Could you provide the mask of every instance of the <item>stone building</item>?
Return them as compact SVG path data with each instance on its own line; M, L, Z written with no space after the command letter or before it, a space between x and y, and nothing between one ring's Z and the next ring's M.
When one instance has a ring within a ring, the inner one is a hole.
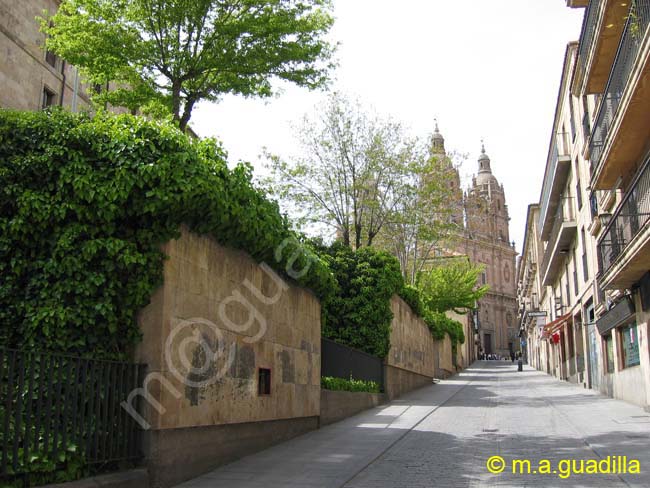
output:
M520 349L516 319L517 310L515 270L516 252L509 239L509 217L504 188L492 173L490 160L483 145L478 161L478 173L473 177L471 186L466 192L462 191L458 170L454 169L450 183L456 202L452 217L456 223L460 224L460 230L448 251L452 254L466 255L473 263L485 265L481 282L490 286L488 293L479 301L478 312L478 352L505 356ZM433 136L434 152L445 158L444 139L437 126Z
M112 88L112 84L90 86L84 82L78 69L45 48L46 37L40 30L39 18L56 13L60 0L0 0L0 80L0 108L34 111L53 106L61 106L73 112L91 110L90 93ZM111 111L117 113L128 112L124 107L105 106Z
M570 43L567 48L537 219L527 221L526 235L530 238L519 267L522 332L528 336L528 351L534 366L556 376L648 408L650 404L650 240L650 130L647 107L650 98L648 66L650 62L650 0L630 2L567 0L569 7L586 7L579 42ZM539 262L538 291L527 284L534 272ZM536 327L530 317L544 314L544 325ZM540 297L536 304L539 310L531 309L535 293Z
M11 0L0 0L0 51L2 55L0 66L0 107L22 110L37 110L51 106L64 106L76 111L88 105L89 101L77 69L44 48L45 36L40 31L40 25L37 18L45 12L52 14L56 12L59 2L55 0L33 0L18 2Z

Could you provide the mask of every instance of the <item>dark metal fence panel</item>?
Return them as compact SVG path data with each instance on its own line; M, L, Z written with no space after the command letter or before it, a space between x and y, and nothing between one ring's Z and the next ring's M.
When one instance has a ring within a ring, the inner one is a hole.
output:
M351 377L356 380L373 381L379 384L383 391L383 360L366 353L335 342L329 339L321 338L321 375L348 379Z
M601 274L605 273L613 266L617 259L641 230L645 229L650 222L650 157L648 157L639 171L618 208L607 224L598 244L599 269Z
M141 385L145 374L143 365L101 360L93 360L65 355L22 351L0 348L0 480L25 478L28 474L38 471L37 465L48 471L64 469L71 463L82 466L89 466L137 460L141 457L141 437L138 425L119 404L126 400L132 389Z

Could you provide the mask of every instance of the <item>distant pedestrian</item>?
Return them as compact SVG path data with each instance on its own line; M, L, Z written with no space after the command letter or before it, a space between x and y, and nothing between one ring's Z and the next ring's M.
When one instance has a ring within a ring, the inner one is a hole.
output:
M510 355L511 357L511 361L514 365L515 359L515 355L514 351L511 351Z

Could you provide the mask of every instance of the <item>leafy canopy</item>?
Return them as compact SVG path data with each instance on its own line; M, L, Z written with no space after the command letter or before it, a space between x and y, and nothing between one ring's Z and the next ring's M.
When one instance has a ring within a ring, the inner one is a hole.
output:
M162 281L163 259L160 244L178 236L182 223L198 234L210 235L223 244L238 248L284 273L290 263L295 270L309 270L297 279L324 300L334 288L334 280L326 265L310 251L296 252L300 244L276 205L251 184L251 168L242 164L229 171L223 149L213 140L192 140L169 124L146 121L141 117L100 115L94 118L62 111L27 113L0 110L0 305L0 342L11 347L33 347L84 354L92 352L95 357L124 358L139 337L136 315ZM288 242L278 260L275 251L285 241Z
M226 93L266 97L272 94L272 79L277 78L312 89L326 85L332 65L331 59L334 47L324 39L333 24L331 0L63 0L56 15L42 20L42 30L48 35L47 44L48 48L82 70L92 83L105 84L112 81L116 89L98 97L99 101L130 108L155 111L168 110L183 130L189 121L195 104L202 100L216 101Z
M452 310L458 313L463 313L476 307L476 303L489 289L488 285L477 286L478 278L484 270L484 266L474 265L465 258L448 258L445 262L440 262L428 270L421 273L418 280L418 284L425 304L431 311L444 313Z
M313 117L305 117L298 134L302 147L301 155L288 161L276 155L268 155L271 174L270 185L301 223L325 227L339 236L344 245L357 249L363 246L370 246L404 197L413 168L410 164L413 158L414 141L406 136L399 123L368 114L360 104L334 92Z
M403 283L397 260L387 253L367 246L355 251L338 242L328 249L321 249L321 255L331 270L337 282L336 292L322 302L322 312L323 316L322 331L323 336L361 350L378 357L386 357L390 348L390 328L393 317L390 305L391 297L401 291Z

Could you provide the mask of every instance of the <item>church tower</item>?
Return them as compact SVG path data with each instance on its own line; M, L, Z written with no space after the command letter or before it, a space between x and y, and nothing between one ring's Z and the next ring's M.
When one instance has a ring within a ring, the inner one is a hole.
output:
M509 217L504 188L498 181L492 172L491 161L482 142L481 152L478 158L478 171L464 197L465 217L466 222L463 239L456 250L467 255L473 263L483 265L485 270L480 283L489 285L489 290L479 302L477 314L479 325L479 349L485 353L506 356L519 349L518 329L516 321L517 309L515 275L516 265L516 252L509 240Z
M466 196L465 209L467 216L467 231L488 240L494 240L499 243L505 243L509 245L509 217L504 188L492 173L490 157L486 154L484 143L482 143L481 153L478 159L478 174L472 178L472 185Z
M464 197L461 184L460 175L457 168L454 167L453 162L447 155L445 147L445 140L439 130L438 123L434 118L435 128L431 138L430 151L432 156L438 159L444 165L444 169L448 172L448 181L450 193L450 203L452 207L451 216L452 222L461 230L464 226L464 208L463 199Z

